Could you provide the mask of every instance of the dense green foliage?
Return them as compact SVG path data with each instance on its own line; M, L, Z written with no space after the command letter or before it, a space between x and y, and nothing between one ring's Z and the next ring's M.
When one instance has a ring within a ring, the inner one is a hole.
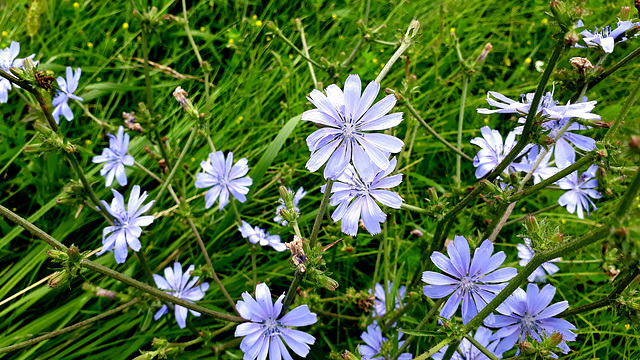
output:
M299 122L299 115L310 107L305 97L314 87L306 61L265 26L270 19L299 47L302 47L294 19L302 20L311 58L341 65L362 36L356 21L363 18L365 2L195 1L189 5L189 25L201 55L212 67L210 104L206 104L202 71L183 26L169 19L155 26L150 41L150 60L173 71L151 70L153 111L174 163L193 125L171 94L178 85L185 89L201 111L210 108L211 136L217 150L233 151L237 159L247 157L254 182L247 203L237 207L243 218L289 241L294 232L273 222L280 183L297 190L301 185L310 193L300 202L302 233L309 234L321 199L322 172L310 174L304 166L310 155L304 139L315 129L312 123ZM461 91L461 67L449 32L457 33L464 58L475 59L488 41L494 46L483 67L471 77L464 122L463 151L472 157L478 149L469 143L483 125L507 131L513 127L506 117L477 115L475 108L485 106L486 90L495 90L513 98L534 90L540 76L535 61L547 62L557 29L548 18L548 1L478 1L468 2L372 1L368 22L382 43L365 42L348 68L314 69L321 84L342 83L348 74L357 72L364 81L372 81L396 48L395 43L413 18L421 21L421 36L383 81L382 88L411 89L411 104L442 136L455 144ZM62 75L66 66L83 68L79 91L87 111L72 103L76 120L61 120L61 131L72 140L101 200L113 198L91 158L107 146L106 133L123 124L122 112L136 111L145 100L140 21L133 15L130 1L88 1L19 0L0 2L0 49L19 40L22 57L34 53L41 67ZM323 244L343 239L324 254L327 266L340 288L333 292L303 282L296 304L306 303L320 315L318 323L306 329L317 339L308 358L325 360L331 351L355 350L370 316L354 301L375 284L389 278L411 287L418 303L401 321L401 328L412 329L430 308L417 278L437 222L433 218L404 210L388 210L387 231L390 256L381 256L383 237L360 232L355 239L341 233L339 225L327 220L319 236ZM30 153L22 151L35 137L32 122L41 115L31 99L12 92L8 103L0 105L0 202L64 243L88 251L100 248L105 219L89 207L58 205L64 186L76 177L63 155ZM154 337L182 343L194 338L188 329L179 329L172 315L152 321L161 303L148 297L141 303L92 325L6 355L5 359L131 359L150 348ZM51 289L43 282L0 306L0 348L82 321L117 306L118 301L96 296L82 287L84 282L121 293L126 299L137 296L135 289L86 270L67 285ZM408 144L398 167L405 177L397 190L408 204L427 208L427 188L433 187L453 204L475 180L472 163L463 159L461 187L455 183L455 155L436 142L400 104L406 120L393 131ZM221 279L234 300L252 289L252 246L238 234L233 208L205 210L202 196L188 204ZM572 308L601 298L612 290L609 273L624 266L615 250L606 252L601 242L562 259L560 272L548 280L558 288L555 301L568 300ZM0 219L0 302L55 272L56 265L46 258L48 246L11 222ZM636 359L640 357L638 328L609 308L570 317L580 334L567 359ZM173 261L204 267L205 261L181 210L157 219L141 236L142 248L156 274ZM595 112L612 122L638 77L640 65L634 61L588 92L587 98L599 101ZM582 236L609 213L624 187L612 180L609 193L598 204L601 208L583 221L559 207L542 214L568 236ZM294 275L289 253L257 248L257 280L268 283L275 295L286 291ZM234 339L232 329L214 338L210 344L189 346L179 359L239 359L243 356L237 345L215 351ZM495 209L481 201L462 213L451 232L478 241ZM130 155L160 176L158 146L147 128L143 134L131 132ZM194 188L195 174L211 149L200 136L186 157L186 170L177 176L188 198L203 192ZM503 228L495 247L508 253L506 264L517 267L520 224L517 220ZM509 221L554 204L561 192L549 189L519 202ZM600 26L614 22L620 8L603 1L589 2L589 22ZM142 281L144 274L132 251L125 265L117 265L111 252L92 260ZM154 198L161 186L138 168L130 167L128 188L113 186L123 193L137 183ZM222 311L232 311L214 283L200 304ZM620 136L621 143L640 131L638 107L632 109ZM620 44L603 65L608 67L639 46L640 39ZM153 1L161 12L182 17L181 1ZM192 319L196 328L214 331L226 324L204 316ZM431 337L421 337L410 346L412 354L421 354L435 342ZM576 95L574 91L556 85L555 97L564 103ZM575 49L561 58L558 68L571 69L568 58L589 53ZM165 192L153 212L174 207L173 199ZM634 243L625 243L626 261L635 258ZM588 133L598 139L606 130L594 129ZM637 225L630 228L630 238L639 238ZM634 165L632 156L614 166ZM418 228L423 238L411 233ZM156 160L143 147L153 150Z

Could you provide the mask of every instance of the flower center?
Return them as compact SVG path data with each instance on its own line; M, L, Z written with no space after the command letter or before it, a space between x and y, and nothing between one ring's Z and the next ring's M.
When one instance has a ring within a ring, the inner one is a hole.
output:
M468 290L472 289L475 285L471 278L469 276L465 276L460 279L460 287L464 290Z
M535 315L525 314L522 319L522 323L527 327L532 328L534 327L535 317Z
M114 216L115 217L117 222L123 227L127 227L129 224L130 220L128 212L124 210L119 210L115 211Z
M342 126L343 136L346 138L353 138L354 134L357 132L355 124L350 122L344 122Z
M599 29L597 28L594 29L594 35L597 37L601 38L605 38L609 36L611 32L611 30L610 26L607 26Z
M265 330L267 336L275 336L280 334L280 327L282 326L280 322L275 319L271 318L267 318L267 319L263 321L262 326Z

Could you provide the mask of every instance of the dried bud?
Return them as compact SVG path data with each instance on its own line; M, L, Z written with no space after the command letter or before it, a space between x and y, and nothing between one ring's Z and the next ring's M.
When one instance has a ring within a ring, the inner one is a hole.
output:
M566 46L573 46L581 39L579 34L575 31L576 30L572 28L565 34L564 38Z
M423 237L424 235L424 234L421 230L417 229L415 229L411 231L411 234L416 236L419 237Z
M137 118L135 116L135 112L132 111L131 113L123 112L122 115L124 119L124 122L128 129L134 131L141 132L141 134L144 130L141 124L140 124L136 122Z
M621 227L616 229L615 233L619 238L624 239L629 235L629 231L628 229L624 227Z
M574 57L569 60L571 65L581 74L583 75L585 74L587 70L591 70L595 68L594 67L590 61L586 58L578 57Z
M484 63L486 59L486 58L492 49L493 47L491 43L486 43L480 55L478 56L477 61L480 64Z
M405 35L405 37L413 38L414 37L419 34L418 33L420 28L420 22L414 19L415 20L412 20Z
M173 95L179 103L187 113L189 115L196 120L200 119L200 113L197 109L187 97L189 95L179 85L173 93Z
M622 6L620 11L619 18L620 21L628 21L630 18L630 12L631 10L629 6Z
M103 289L99 287L97 287L96 290L96 295L100 297L105 297L110 299L114 299L117 297L117 293L113 291L105 289Z
M293 242L285 243L285 246L291 251L292 257L292 262L299 268L301 272L306 272L306 265L307 259L303 247L303 240L295 234Z
M634 135L633 136L632 135L628 144L631 150L638 152L640 151L640 136Z

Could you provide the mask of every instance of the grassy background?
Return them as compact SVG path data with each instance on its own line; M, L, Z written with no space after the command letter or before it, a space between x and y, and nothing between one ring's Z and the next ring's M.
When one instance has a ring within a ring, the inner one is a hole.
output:
M320 198L321 173L309 174L303 167L310 155L303 139L314 129L312 124L297 122L296 116L310 107L304 96L314 88L306 62L263 25L272 19L295 44L301 44L292 19L301 18L312 58L340 64L361 37L355 21L363 17L364 2L196 1L188 10L191 30L202 55L213 67L211 106L212 138L217 149L247 158L255 180L250 201L240 210L245 220L289 239L290 230L272 223L279 182L295 189L302 185L310 194L300 202L302 233L309 233ZM393 42L413 17L422 23L420 42L408 51L408 66L399 61L381 85L400 90L407 74L416 75L412 103L443 137L455 142L461 83L460 67L448 33L455 27L464 56L473 60L488 41L494 46L482 71L472 78L465 112L464 151L471 156L477 150L468 142L484 124L508 132L512 126L503 116L479 116L474 109L485 106L486 90L495 90L513 98L533 90L540 76L533 64L538 60L546 62L555 29L546 19L547 1L479 1L469 2L372 1L369 26L379 28L378 39ZM133 111L144 98L144 78L141 64L131 58L141 58L140 25L127 1L33 1L0 2L0 49L17 40L22 45L21 57L35 53L42 67L63 75L65 65L83 68L79 91L92 115L115 126L123 124L121 113ZM60 154L38 155L21 151L34 135L31 108L13 91L8 104L0 105L0 202L67 244L75 244L85 251L100 248L103 218L86 207L75 217L77 209L55 204L65 184L75 176ZM191 339L188 329L179 330L172 315L155 322L151 318L161 303L149 301L93 325L1 357L5 359L132 359L140 349L149 350L153 337L164 337L173 342ZM41 284L0 307L0 348L83 320L117 306L114 300L96 297L82 289L83 281L126 294L131 291L121 284L86 271L67 286L51 289ZM327 265L340 285L336 293L320 290L301 300L324 312L366 318L356 304L347 300L320 301L320 297L342 297L350 287L361 292L384 276L374 272L381 237L361 233L354 239L341 235L338 224L326 224L320 241L345 240L327 252ZM205 211L202 197L190 203L215 266L232 298L251 288L251 259L248 245L228 219L234 218L231 209ZM57 266L45 258L46 245L0 218L0 299L5 299L52 273ZM426 189L432 185L440 192L451 192L456 158L419 127L410 153L401 160L405 180L398 190L409 204L425 206ZM572 318L580 334L567 358L637 359L640 355L638 333L606 309ZM408 285L414 278L436 223L428 217L402 211L389 211L388 235L393 241L389 271L391 278ZM611 291L599 244L567 257L560 273L549 281L559 288L554 301L567 300L574 306L598 299ZM156 273L173 261L200 266L205 262L184 220L177 215L159 218L142 234L143 249ZM162 116L158 126L175 154L184 144L191 125L171 95L176 86L183 86L201 109L205 109L204 84L195 80L181 80L152 70L154 112ZM150 59L186 75L202 76L183 27L164 20L152 37ZM365 322L321 315L318 323L308 329L317 339L309 358L326 359L330 351L355 350ZM75 104L75 121L61 121L61 130L81 148L85 168L94 177L100 198L112 199L90 158L107 145L103 130ZM382 44L365 43L348 70L315 71L323 85L342 82L349 73L358 73L365 82L371 81L396 49ZM605 121L612 121L638 72L638 64L632 64L588 93ZM258 280L269 283L274 294L285 291L292 277L288 256L264 249L258 253ZM453 233L473 238L482 233L493 209L481 203L461 214ZM544 215L574 237L583 234L597 222L606 207L583 221L559 208ZM192 181L210 147L200 138L187 157L188 170L180 175L189 197L197 194ZM632 4L594 1L587 5L593 12L584 22L602 25L614 22L620 6ZM560 193L552 190L519 202L512 219L555 203ZM132 135L130 154L152 171L159 172L157 162L149 157L142 146L155 148L146 133ZM510 265L516 266L519 224L504 228L496 247L507 252ZM192 346L180 359L212 358L211 345L221 345L233 339L233 332L226 332L204 347ZM142 270L131 254L124 265L117 265L110 253L95 261L142 280ZM154 197L159 184L137 169L128 169L129 184L139 184ZM44 6L36 35L28 36L25 21L29 6ZM219 290L212 285L202 303L214 308L229 310ZM415 122L409 115L395 131L409 145ZM279 151L267 150L286 123L294 127ZM418 305L401 324L409 330L422 318L427 305ZM622 43L604 64L613 63L637 46L637 42ZM153 1L154 6L180 17L181 3ZM193 319L195 327L214 330L223 325L203 316ZM463 162L463 186L475 183L472 164ZM424 337L410 347L414 354L426 350L435 340ZM238 359L243 355L236 345L213 358ZM563 57L559 67L569 69L568 57L594 53L576 49ZM574 94L557 85L556 98L564 102ZM174 205L167 195L155 210ZM409 232L420 228L426 235L420 239ZM601 137L602 132L594 129L590 134ZM632 108L632 120L640 111ZM637 120L630 128L637 132Z

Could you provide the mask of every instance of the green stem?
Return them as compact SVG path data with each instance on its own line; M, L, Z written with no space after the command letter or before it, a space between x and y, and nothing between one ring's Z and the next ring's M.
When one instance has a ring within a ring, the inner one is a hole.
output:
M391 260L390 249L390 241L388 236L388 232L387 221L383 223L382 233L383 253L383 291L385 294L385 304L386 312L392 311L395 305L394 297L391 296L392 288L390 282L390 264Z
M441 136L425 121L407 99L404 99L404 104L414 117L425 127L427 131L450 150L455 153L459 156L469 161L473 161L473 159L466 154L461 151L457 147L450 143Z
M146 105L149 112L153 113L153 109L152 94L150 73L149 64L149 49L148 38L149 34L147 26L143 24L143 30L141 35L142 41L142 48L144 63L143 67L145 80L145 87ZM162 146L162 143L159 144Z
M85 175L83 170L74 154L67 153L66 155L78 177L83 185L84 188L94 205L96 205L105 216L113 222L115 219L106 209L93 190Z
M136 298L115 308L88 319L67 327L54 331L44 335L9 346L0 349L0 354L8 353L22 348L31 346L46 340L48 340L58 336L84 327L105 318L117 313L137 303L142 299Z
M464 113L467 94L468 90L469 77L466 73L463 77L462 94L460 106L458 126L457 137L457 147L458 153L462 153L462 137L464 117ZM462 183L461 182L461 155L457 154L456 159L456 175L458 184Z
M325 66L317 62L312 59L301 50L292 43L272 21L267 26L273 31L275 35L279 37L289 46L309 63L314 65L321 69L325 69Z
M636 197L640 189L640 169L636 174L629 187L626 194L622 199L616 213L616 220L620 222L624 219L632 207Z
M424 214L426 214L430 213L428 210L415 206L404 203L401 204L401 209L405 209L406 210Z
M411 38L408 34L400 41L400 45L396 51L385 65L378 75L374 81L380 84L391 68L404 52L409 48L412 43Z
M594 87L606 78L617 70L625 65L638 55L640 55L640 46L634 50L614 65L600 74L599 76L592 80L588 84L588 88L590 89Z
M499 360L499 358L497 357L483 346L472 336L468 334L464 334L463 336L472 344L486 356L490 359L493 360Z
M606 297L602 299L596 301L576 308L566 310L558 315L556 316L560 318L567 317L575 315L592 310L611 305L614 300L629 286L634 279L640 275L640 268L636 265L634 270L629 272L618 284L614 290Z
M315 219L311 234L309 240L310 248L314 249L317 243L317 239L318 235L324 215L328 205L331 192L334 181L329 179L326 184L322 200Z
M449 345L443 356L441 360L450 360L455 353L458 348L460 341L459 339L453 339Z
M253 244L249 243L250 248L251 246L250 253L251 255L252 273L253 286L254 292L256 288L258 283L257 276L257 253L256 255L257 250L256 246L259 244Z
M187 13L186 4L185 0L182 0L182 5L183 15L185 23L184 27L189 41L193 49L199 64L202 68L203 60L196 45L190 30L189 26L189 22ZM206 86L207 82L205 79L205 84Z
M429 311L417 326L414 330L419 331L427 325L436 312L444 302L445 298L442 298L436 301ZM392 358L392 360L397 360L402 353L407 349L411 342L415 340L416 336L410 335L405 341L404 343L398 350Z
M350 63L354 60L358 50L364 42L366 34L362 34L359 40L356 44L349 56L341 65L342 69L346 69ZM368 25L368 21L370 10L371 0L367 0L365 7L365 12L363 22L365 29Z
M299 32L301 37L302 49L305 55L309 58L309 53L304 31L301 21L298 17L295 21L296 22L296 26ZM308 65L311 77L315 87L317 89L319 88L319 84L317 80L313 66L312 62L308 62Z
M550 206L540 209L529 214L523 217L506 222L505 226L509 226L518 223L523 223L527 216L535 216L542 213L552 210L558 207L560 207L560 205L556 203Z
M155 199L154 205L157 204L163 193L171 182L179 167L186 154L190 148L194 140L197 133L197 128L192 128L187 142L181 152L174 167L171 170L170 174L165 180L160 190Z
M449 337L444 339L433 347L428 351L413 359L416 360L426 360L429 358L445 346L446 346L450 343L456 339L452 338ZM394 359L395 360L398 358Z
M607 132L604 137L604 140L610 140L612 136L616 133L622 122L627 116L631 108L637 100L640 93L640 81L637 81L636 85L631 92L624 105L617 115L612 126Z
M304 273L299 266L296 270L294 274L294 278L292 281L283 301L283 306L280 315L284 315L294 300L297 292L297 289L303 277Z

